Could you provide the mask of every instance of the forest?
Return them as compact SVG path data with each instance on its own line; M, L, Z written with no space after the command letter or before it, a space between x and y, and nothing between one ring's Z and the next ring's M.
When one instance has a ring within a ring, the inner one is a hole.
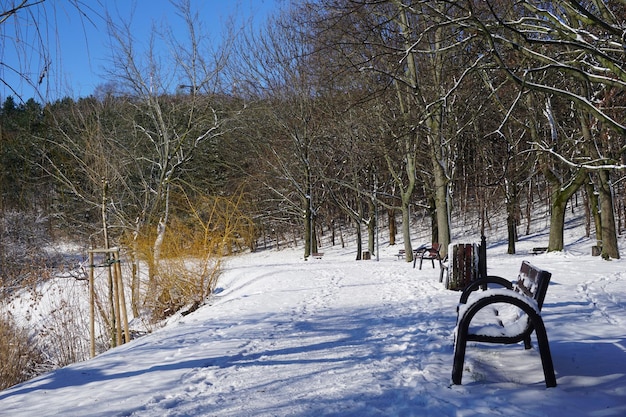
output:
M626 190L622 180L626 162L626 2L622 0L575 0L539 1L305 0L288 3L259 29L235 31L219 50L213 50L190 1L177 1L178 23L188 30L186 39L176 39L165 32L154 40L171 46L168 58L137 54L128 28L107 22L114 45L107 80L88 97L60 99L48 102L11 96L3 98L0 113L0 266L3 298L52 275L68 261L48 249L70 243L84 249L121 247L126 264L133 266L130 280L132 316L148 315L153 322L209 296L219 276L220 258L238 252L285 245L300 245L305 259L318 251L322 234L339 246L345 234L356 235L355 259L366 250L374 253L376 231L384 232L393 246L398 235L411 262L413 225L417 219L428 222L432 238L447 250L453 222L470 222L485 236L495 215L507 220L509 253L515 253L515 241L527 231L537 207L548 206L550 219L549 251L561 251L568 204L585 204L588 235L595 235L603 259L619 259L618 235L626 228ZM1 24L19 9L2 11Z

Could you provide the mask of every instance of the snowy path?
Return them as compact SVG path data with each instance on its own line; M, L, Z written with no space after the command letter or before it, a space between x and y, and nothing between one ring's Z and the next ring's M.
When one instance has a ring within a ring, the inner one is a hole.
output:
M196 415L206 413L225 415L314 415L318 414L389 415L390 408L406 402L407 397L415 394L416 388L425 389L424 383L431 379L429 367L441 365L429 363L436 358L439 363L448 361L450 346L440 342L450 337L450 328L454 323L451 316L447 323L441 323L440 318L424 311L424 307L436 309L442 303L433 301L433 281L420 281L405 275L399 276L378 264L372 263L357 275L345 276L348 265L343 268L317 261L313 263L273 270L271 280L253 279L245 286L237 290L241 316L248 319L235 323L247 341L224 354L221 346L213 344L210 348L213 353L204 368L193 371L193 380L213 381L198 392L170 394L165 406L155 402L131 415L165 415L172 397L185 397L184 402L190 406L182 415ZM254 266L241 271L249 278L254 275L265 276L260 267ZM449 375L440 375L436 384L447 390ZM217 299L213 307L219 310L223 302ZM259 311L259 303L268 306L268 311ZM216 323L215 330L225 327L223 323ZM233 302L232 292L224 303ZM184 411L178 406L177 413ZM248 312L245 305L252 306Z
M469 346L462 386L450 386L453 332L458 293L442 289L437 270L427 267L420 271L389 255L376 261L354 261L351 253L327 250L323 260L302 261L297 252L288 251L247 255L231 261L210 304L163 329L83 363L76 364L0 393L0 415L15 416L323 416L532 416L555 415L582 416L626 416L626 275L623 261L608 263L590 257L580 258L551 254L530 259L546 269L558 270L543 306L559 387L546 390L537 350L524 351L521 346ZM494 254L490 254L490 273L512 277L523 258Z

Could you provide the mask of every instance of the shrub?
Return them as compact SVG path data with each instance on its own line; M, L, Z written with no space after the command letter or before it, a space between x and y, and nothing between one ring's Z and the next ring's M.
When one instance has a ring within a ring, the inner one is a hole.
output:
M42 277L41 271L53 266L58 260L53 254L49 254L45 249L46 243L50 240L46 230L47 226L47 219L35 212L25 212L5 211L0 214L0 274L3 293L6 294L27 285L32 285Z
M222 257L241 251L246 247L251 247L255 239L256 228L253 223L240 209L240 198L208 197L193 200L183 198L184 204L177 204L178 209L172 213L160 251L161 259L154 260L155 226L143 229L128 246L134 248L134 256L142 258L149 266L148 281L143 306L148 312L153 322L161 320L185 307L195 309L215 289L219 275ZM132 288L133 293L137 293L137 288Z
M0 315L0 390L2 390L29 379L37 374L37 370L42 362L42 356L38 348L32 345L27 331L17 326L11 316L5 312Z

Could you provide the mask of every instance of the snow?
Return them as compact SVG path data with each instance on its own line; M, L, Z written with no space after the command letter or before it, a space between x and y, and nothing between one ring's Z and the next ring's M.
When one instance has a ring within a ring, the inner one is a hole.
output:
M512 304L498 302L494 302L480 309L476 315L471 319L469 330L469 334L481 335L493 337L497 337L504 336L513 338L523 333L526 329L528 325L528 316L522 309ZM475 291L470 296L467 303L458 305L458 310L457 325L461 320L471 306L480 300L497 295L502 295L516 299L527 305L536 312L540 312L537 302L533 299L517 292L502 288L492 288L487 291ZM458 333L458 327L454 331Z
M397 247L381 247L380 260L356 261L352 248L324 247L324 259L303 260L301 248L263 251L233 258L228 262L216 292L203 307L184 317L174 317L167 326L87 361L73 364L0 392L0 415L14 416L378 416L626 416L626 260L605 261L590 255L593 242L575 235L564 252L532 256L525 254L529 248L543 244L545 235L518 243L518 255L506 255L506 243L488 242L488 274L515 279L524 258L553 274L542 311L559 386L546 390L538 349L524 350L523 345L468 344L462 385L451 385L454 333L459 292L447 291L439 281L439 268L412 269L412 264L396 258Z

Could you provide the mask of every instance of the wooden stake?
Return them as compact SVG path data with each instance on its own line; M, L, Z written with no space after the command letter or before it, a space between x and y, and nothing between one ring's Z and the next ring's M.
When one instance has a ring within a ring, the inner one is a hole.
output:
M112 262L108 265L110 270L112 267L112 278L111 282L113 290L113 301L112 306L114 311L112 313L114 317L114 331L116 339L116 346L122 345L122 331L121 326L120 299L119 282L118 271L115 260L115 254L110 258Z
M92 358L95 357L95 300L94 277L94 254L90 250L89 255L90 273L89 273L90 313L90 353Z
M109 280L109 288L111 315L111 342L112 346L117 346L130 341L130 333L126 305L119 252L119 248L103 249L93 249L89 251L90 273L89 272L90 310L90 343L91 357L95 357L95 303L94 254L104 254Z
M121 323L124 327L124 343L130 342L130 336L127 311L126 305L124 288L121 269L121 264L120 259L119 250L114 251L115 267L117 272L119 293L121 321Z

